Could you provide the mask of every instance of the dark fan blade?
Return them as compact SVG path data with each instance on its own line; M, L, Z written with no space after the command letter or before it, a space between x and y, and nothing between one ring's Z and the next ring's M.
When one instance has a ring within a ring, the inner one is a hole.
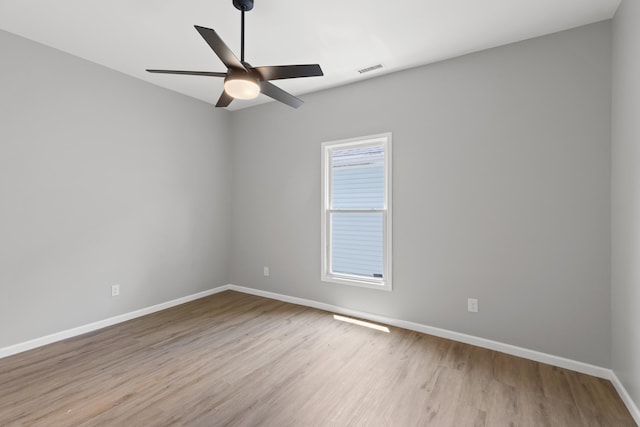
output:
M213 29L202 27L195 25L196 29L214 51L223 63L229 68L241 69L242 70L247 71L243 64L238 59Z
M261 81L260 84L261 92L266 95L274 99L290 106L294 108L297 108L303 104L302 100L294 96L274 85L266 81Z
M168 70L164 70L148 69L145 71L152 73L172 74L187 75L203 76L220 77L226 77L226 73L220 72L214 72L194 71L190 71Z
M311 77L324 75L320 65L316 64L308 64L304 65L296 65L272 66L254 67L262 76L264 80L272 80L294 78Z
M234 98L229 95L224 91L223 91L216 105L216 107L226 107L232 102Z

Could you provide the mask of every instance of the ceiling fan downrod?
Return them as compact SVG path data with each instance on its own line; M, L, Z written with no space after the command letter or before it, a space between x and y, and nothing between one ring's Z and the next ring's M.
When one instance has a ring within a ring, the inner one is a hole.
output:
M233 4L235 8L241 11L241 56L240 60L243 64L245 60L245 50L244 46L245 36L245 12L253 9L254 0L233 0Z

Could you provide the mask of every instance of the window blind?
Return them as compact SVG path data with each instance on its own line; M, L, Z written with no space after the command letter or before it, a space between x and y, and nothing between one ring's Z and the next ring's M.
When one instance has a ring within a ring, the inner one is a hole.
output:
M332 272L374 278L383 278L384 213L379 211L385 207L384 147L380 145L334 150L331 156L331 248Z

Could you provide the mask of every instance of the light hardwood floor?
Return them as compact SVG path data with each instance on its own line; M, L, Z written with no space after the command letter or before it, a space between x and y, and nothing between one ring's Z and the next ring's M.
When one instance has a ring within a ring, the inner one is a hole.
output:
M636 425L609 381L488 350L406 330L390 327L388 333L333 319L332 313L229 291L108 328L0 360L0 425L75 426L168 426L394 426L632 426Z

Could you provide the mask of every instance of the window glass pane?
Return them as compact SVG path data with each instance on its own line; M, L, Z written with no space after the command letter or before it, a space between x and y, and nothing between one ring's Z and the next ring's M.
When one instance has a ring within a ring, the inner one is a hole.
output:
M351 213L333 212L331 216L331 272L335 273L355 275L382 279L383 271L383 228L384 214L379 212L365 213Z
M380 146L363 147L335 150L331 154L331 200L333 209L384 209L384 146Z

